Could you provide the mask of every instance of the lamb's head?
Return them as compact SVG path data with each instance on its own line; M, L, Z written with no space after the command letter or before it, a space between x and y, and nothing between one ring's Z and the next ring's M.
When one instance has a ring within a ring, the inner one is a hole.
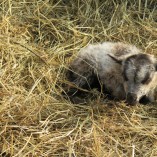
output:
M149 94L153 91L157 84L157 62L155 58L155 57L152 56L147 54L136 54L126 58L118 60L116 61L122 65L122 73L124 80L124 87L126 94L126 100L128 104L133 105L140 101L142 97L147 96L145 97L149 97Z

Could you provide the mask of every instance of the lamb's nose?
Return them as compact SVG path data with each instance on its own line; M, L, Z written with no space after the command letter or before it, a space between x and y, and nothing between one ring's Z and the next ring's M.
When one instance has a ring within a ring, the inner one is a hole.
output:
M133 93L128 93L127 95L127 99L126 100L129 105L135 105L137 102L137 95Z

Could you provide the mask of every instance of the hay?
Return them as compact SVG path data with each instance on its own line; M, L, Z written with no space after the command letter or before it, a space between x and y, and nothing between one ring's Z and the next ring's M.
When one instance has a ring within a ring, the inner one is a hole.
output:
M63 156L76 157L114 157L121 156L132 157L139 156L152 157L157 156L157 110L156 103L144 106L140 105L129 107L122 102L111 102L100 98L98 92L95 92L95 97L89 101L87 105L73 105L61 95L62 89L61 85L65 82L64 71L79 49L90 43L106 41L120 41L133 44L141 48L147 53L153 54L157 55L157 4L156 0L147 0L149 1L137 0L124 1L116 0L81 0L60 0L28 1L30 0L17 1L3 0L0 4L0 87L0 156L29 157L59 157Z

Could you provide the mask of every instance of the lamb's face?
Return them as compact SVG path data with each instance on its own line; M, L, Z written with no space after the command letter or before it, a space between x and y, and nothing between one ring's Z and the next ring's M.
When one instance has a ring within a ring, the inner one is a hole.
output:
M127 58L123 63L123 70L124 84L126 95L127 96L126 99L127 103L133 105L140 101L140 100L143 96L147 96L150 91L154 89L157 84L157 77L156 72L155 59L150 56L146 54L138 54Z

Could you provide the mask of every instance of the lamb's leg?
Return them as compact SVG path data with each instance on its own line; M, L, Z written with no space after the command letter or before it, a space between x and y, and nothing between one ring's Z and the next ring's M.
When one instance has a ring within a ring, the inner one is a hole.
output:
M84 98L88 92L89 89L91 89L91 86L95 78L93 75L94 75L94 70L87 60L80 59L76 59L71 65L70 68L67 73L67 78L72 84L72 85L66 93L73 103L80 103L79 99L84 102ZM79 102L76 102L77 101Z

